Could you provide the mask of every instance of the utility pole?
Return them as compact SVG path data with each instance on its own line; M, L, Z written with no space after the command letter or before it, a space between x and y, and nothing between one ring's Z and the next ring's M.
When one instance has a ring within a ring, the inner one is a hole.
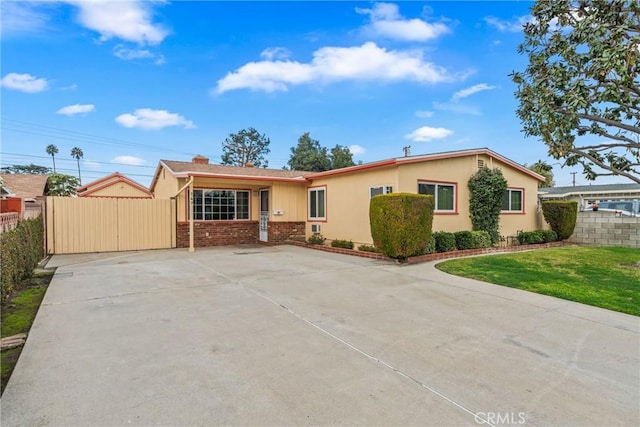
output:
M573 184L574 188L576 184L575 179L575 175L578 173L576 172L570 172L573 176Z

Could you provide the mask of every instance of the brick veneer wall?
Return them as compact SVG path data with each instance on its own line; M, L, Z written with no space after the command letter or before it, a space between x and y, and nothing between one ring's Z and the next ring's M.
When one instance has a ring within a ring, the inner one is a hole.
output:
M259 225L257 221L207 221L207 222L194 222L194 247L218 246L244 244L254 244L258 243ZM177 224L177 247L182 248L189 247L189 222L182 222Z
M306 224L303 220L298 222L268 222L268 243L272 245L280 245L291 239L305 239L305 228Z
M600 211L596 212L579 212L577 218L576 227L573 234L568 240L573 243L606 246L619 246L631 248L640 248L640 217L624 217L616 216L615 212Z

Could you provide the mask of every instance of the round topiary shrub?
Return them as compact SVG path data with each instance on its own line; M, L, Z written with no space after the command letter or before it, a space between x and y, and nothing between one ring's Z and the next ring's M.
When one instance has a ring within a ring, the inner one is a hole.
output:
M456 250L456 241L454 233L441 231L433 233L435 241L435 246L436 252L440 253L443 252L447 252Z
M552 230L556 232L558 240L567 240L573 233L577 219L577 202L573 201L546 201L542 203L542 209L545 221L547 222Z

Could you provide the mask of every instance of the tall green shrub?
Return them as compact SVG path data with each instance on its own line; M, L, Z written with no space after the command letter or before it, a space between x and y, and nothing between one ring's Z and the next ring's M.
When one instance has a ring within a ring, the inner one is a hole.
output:
M434 203L433 196L429 195L402 193L379 195L372 198L370 202L370 223L372 236L375 246L382 250L385 255L403 260L408 257L424 253L431 237L432 229Z
M556 232L559 241L567 239L572 235L575 228L577 217L577 202L573 201L546 201L542 203L542 208L545 221L548 223L552 230Z
M469 179L468 185L470 192L470 214L473 230L483 230L488 232L491 238L493 244L498 243L500 238L499 229L499 220L503 197L507 187L507 182L499 169L491 169L483 167Z
M1 259L0 268L0 272L1 276L0 281L0 297L2 302L6 301L7 297L16 289L19 287L20 283L31 276L38 263L44 257L44 226L42 217L20 221L17 227L13 230L3 232L0 236L0 255Z

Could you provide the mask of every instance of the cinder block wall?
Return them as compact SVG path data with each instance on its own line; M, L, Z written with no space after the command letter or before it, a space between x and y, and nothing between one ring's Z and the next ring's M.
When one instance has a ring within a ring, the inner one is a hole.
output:
M569 241L573 243L585 244L603 246L618 246L632 248L640 248L640 217L624 217L616 216L614 212L599 212L578 212L576 227Z

